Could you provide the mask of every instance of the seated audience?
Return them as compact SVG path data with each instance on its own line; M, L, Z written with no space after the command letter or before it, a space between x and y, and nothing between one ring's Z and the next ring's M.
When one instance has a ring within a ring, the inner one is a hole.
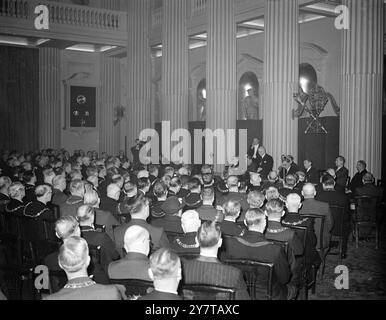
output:
M127 229L124 238L124 248L127 254L122 259L111 263L108 268L108 274L110 279L136 279L148 281L151 281L148 274L149 264L148 256L150 252L150 236L147 230L139 226L132 226Z
M200 250L199 249L199 245L196 240L197 232L201 225L201 221L198 212L193 210L188 210L182 214L181 219L181 224L184 234L185 235L176 237L172 244L172 248L176 253L180 255L187 254L199 254Z
M150 267L148 271L150 277L153 281L154 291L140 298L140 300L151 300L155 301L160 300L164 301L171 300L182 300L177 291L182 277L181 262L178 256L174 252L167 248L161 248L150 256Z
M242 272L238 269L222 263L218 260L218 251L222 244L221 231L219 226L214 223L204 222L198 231L198 242L200 246L200 257L194 260L183 260L184 278L184 284L196 284L211 285L232 288L236 289L236 300L250 300Z
M291 273L286 254L283 248L276 244L271 243L264 237L264 233L267 224L265 215L263 211L259 209L251 209L246 212L245 223L248 229L242 237L238 238L233 238L227 239L225 245L226 253L226 257L230 259L242 259L253 260L268 263L274 263L274 270L273 293L274 299L287 299L287 285L290 280Z
M89 254L88 246L86 240L79 237L72 237L65 240L63 245L61 246L59 256L59 265L66 273L68 281L64 288L58 292L44 299L49 300L121 300L126 298L123 293L125 288L114 285L100 285L90 279L88 275L87 270L91 260Z

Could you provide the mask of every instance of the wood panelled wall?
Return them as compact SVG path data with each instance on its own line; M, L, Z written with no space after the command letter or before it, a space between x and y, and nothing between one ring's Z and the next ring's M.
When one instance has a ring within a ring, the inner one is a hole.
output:
M33 150L37 150L39 139L38 134L39 98L39 51L36 49L30 49L4 46L0 46L0 149L16 150L25 152Z

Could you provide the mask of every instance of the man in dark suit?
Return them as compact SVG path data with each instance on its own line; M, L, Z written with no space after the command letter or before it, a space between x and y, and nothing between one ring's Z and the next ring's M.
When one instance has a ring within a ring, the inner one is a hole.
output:
M258 138L254 138L251 146L249 147L248 151L248 155L256 165L260 162L260 156L258 150L261 145L260 146L260 141Z
M279 175L280 179L285 180L286 176L288 175L292 175L296 174L297 171L298 173L299 168L293 161L293 157L291 156L287 156L283 155L282 158L282 164L278 171L279 171Z
M148 281L151 281L148 273L149 265L149 261L148 257L150 250L150 236L147 230L139 226L133 226L128 228L125 234L124 241L124 247L126 252L126 256L120 260L113 262L111 262L108 268L108 274L110 279L136 279Z
M240 215L241 210L241 206L239 202L234 200L230 200L223 204L223 211L224 219L220 224L221 230L224 235L229 236L242 236L245 231L243 227L239 224L237 224L237 220Z
M307 230L306 239L304 239L304 232L302 238L305 244L304 252L304 256L301 261L305 259L305 263L308 271L308 275L312 276L311 275L311 267L315 266L316 270L318 269L321 262L320 256L316 249L317 242L317 238L314 229L314 224L312 219L306 218L300 216L299 211L302 205L301 198L297 193L293 193L287 196L286 203L287 212L282 220L282 225L290 228L301 227L305 227ZM307 278L311 280L311 277Z
M201 183L199 179L197 178L191 178L188 183L190 193L184 198L184 201L186 205L185 208L186 210L199 208L202 204L201 193Z
M302 194L304 198L302 208L300 211L300 215L316 215L325 216L325 221L323 233L323 247L325 249L329 248L330 236L332 228L332 217L329 205L328 203L315 200L316 195L316 191L314 185L310 183L308 183L303 186ZM317 248L320 249L322 248L320 241L321 220L316 218L315 223L315 231L317 235Z
M101 259L100 264L104 272L98 272L95 276L101 279L100 283L103 283L102 277L105 277L107 274L108 267L111 262L119 259L120 255L116 249L114 243L110 237L105 233L96 231L94 227L95 216L94 209L90 206L84 205L78 208L77 218L80 224L81 232L82 237L86 240L89 245L97 247L101 247ZM94 266L97 268L100 266Z
M305 177L305 181L306 183L310 183L316 185L320 182L319 173L317 169L313 167L313 163L312 160L308 159L306 159L305 161L304 159Z
M335 190L335 182L332 176L327 175L322 178L323 191L319 192L316 197L316 200L328 203L331 206L337 206L343 208L343 217L337 216L338 212L331 210L333 217L334 224L331 233L333 235L343 235L342 248L342 258L346 258L347 247L348 239L350 228L351 221L349 213L349 205L348 198L346 195ZM343 225L342 228L343 234L341 234L340 226L341 227L340 221L343 221Z
M155 301L160 300L164 301L169 300L182 300L177 291L182 275L181 262L176 253L167 248L162 248L150 256L150 267L148 271L151 279L153 279L154 291L140 298L139 300L150 300Z
M239 192L240 182L237 176L229 176L227 180L227 183L228 193L223 195L222 197L218 197L218 199L216 199L216 204L220 206L224 204L229 201L236 201L240 203L242 211L245 212L248 208L247 196L246 195Z
M213 188L204 188L201 193L201 197L203 202L202 206L197 209L199 216L202 221L216 221L217 211L214 206L215 194Z
M262 179L267 179L268 174L272 171L274 165L274 161L272 157L270 155L266 154L266 150L265 147L260 146L258 150L260 156L260 160L258 164L258 168L257 172L261 175Z
M60 213L61 217L69 215L76 217L78 208L83 205L83 199L85 191L85 189L84 182L80 180L75 180L70 183L70 190L71 196L61 205L60 206Z
M383 188L375 186L374 183L375 183L375 179L373 175L372 174L367 172L367 173L363 175L363 179L362 180L363 186L356 189L355 191L355 195L358 196L378 197L380 199L383 195Z
M242 259L253 260L268 263L274 263L274 272L273 291L274 299L287 299L287 285L290 280L291 272L284 249L278 245L268 241L264 236L264 231L266 228L266 217L263 211L259 209L251 209L246 212L245 222L248 228L248 229L242 237L238 238L232 238L226 239L225 245L226 253L226 257L230 259Z
M131 217L131 221L120 226L115 229L114 234L115 242L117 250L121 253L124 246L124 237L126 230L130 227L134 225L140 226L144 228L149 232L152 246L151 251L155 251L163 247L169 247L170 245L166 234L162 228L153 227L145 221L149 218L149 203L147 199L140 197L134 199L130 202L125 205L127 211L130 212Z
M184 235L176 237L172 244L172 249L178 254L195 254L199 255L200 250L199 249L199 245L196 240L197 232L201 225L201 220L200 220L198 212L194 210L188 210L182 214L181 221L181 225L184 232Z
M264 236L268 239L284 242L288 242L288 261L291 268L292 275L291 282L293 284L296 286L300 286L301 269L301 265L296 257L303 255L304 251L302 239L299 237L295 231L289 228L282 225L281 222L282 217L285 215L284 205L281 200L274 199L269 201L266 205L266 214L268 219L267 228Z
M53 186L53 191L52 204L59 206L66 202L68 200L68 196L64 193L64 190L66 190L66 180L64 176L57 176L52 180Z
M120 213L118 209L119 199L121 193L121 189L117 184L113 183L111 183L107 188L107 197L105 197L101 198L100 208L101 210L110 212L117 218L119 217Z
M357 171L357 172L351 180L351 182L349 188L353 194L356 190L356 189L363 186L363 180L362 182L363 177L367 172L366 168L367 166L366 162L362 160L361 160L357 162L357 167L356 165Z
M25 187L19 182L13 182L8 189L9 195L11 199L10 202L5 205L5 212L15 215L19 216L23 215L25 206L22 200L25 196ZM16 228L18 227L16 226L12 226L15 227L15 231L17 234Z
M32 170L31 171L27 171L22 174L22 178L25 188L26 193L25 197L23 201L24 203L28 203L34 201L36 201L35 191L37 180L36 176Z
M344 157L342 156L338 156L340 157L337 157L335 162L336 166L335 174L336 176L336 185L340 187L345 189L347 187L347 183L349 175L349 173L348 169L344 166L346 161Z
M59 265L66 273L68 281L64 288L58 292L45 298L47 300L122 300L126 298L124 293L126 289L122 286L112 285L101 285L97 284L89 278L87 271L91 259L90 259L88 247L86 240L78 237L71 237L65 241L60 250L59 257Z
M60 218L55 224L55 229L56 235L62 242L67 239L73 237L81 237L81 232L80 228L79 223L73 216L66 216ZM44 263L50 271L60 271L61 269L58 262L59 251L50 254L44 259Z
M162 205L162 210L165 214L163 218L152 219L151 225L159 228L163 228L165 232L171 232L176 233L183 234L183 231L181 227L181 218L182 210L183 206L177 197L169 197Z
M162 206L165 202L167 200L168 194L168 190L166 184L162 181L160 181L155 184L153 189L153 193L156 198L152 203L151 208L151 214L152 218L161 218L165 216L165 212L163 212Z
M184 274L184 284L195 284L212 285L237 289L236 290L236 300L249 300L249 297L246 285L243 278L242 272L238 269L228 265L222 264L218 259L218 250L222 245L221 232L220 227L215 224L216 223L204 222L198 231L198 240L200 247L200 255L198 259L194 260L187 260L183 262Z

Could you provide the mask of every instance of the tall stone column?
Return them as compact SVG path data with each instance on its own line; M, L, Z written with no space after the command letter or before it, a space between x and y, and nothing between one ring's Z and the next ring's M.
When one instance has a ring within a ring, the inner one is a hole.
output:
M299 5L298 0L266 0L265 5L265 49L264 72L264 96L263 119L263 142L267 150L267 153L272 155L274 162L274 168L279 167L282 154L290 154L297 158L298 154L298 120L292 118L292 109L296 108L296 102L294 102L293 93L298 92L299 74Z
M100 120L99 149L100 153L105 152L111 155L118 155L120 144L120 124L114 124L116 107L120 106L120 62L118 58L108 57L102 54L101 57L101 81L100 100L101 104L100 111Z
M128 39L127 62L128 90L127 95L128 99L127 106L128 110L126 116L127 121L128 151L135 141L139 136L142 130L154 127L150 123L151 91L151 57L149 40L150 24L150 0L128 0Z
M60 62L60 50L55 48L41 48L39 51L39 148L42 149L50 148L59 149L61 146L61 110L60 99L61 95Z
M186 19L186 0L163 0L162 53L162 96L161 121L170 121L171 128L171 132L179 128L188 129L188 41Z
M237 110L236 103L236 96L237 92L236 83L236 32L235 9L235 0L208 0L208 34L207 57L207 128L212 130L221 129L225 130L230 129L236 129ZM214 143L214 157L215 171L219 173L225 167L221 163L217 149L217 143ZM229 146L226 142L222 147L227 155Z
M355 172L355 168L357 160L365 160L368 166L367 170L373 173L376 178L381 178L382 156L382 108L383 56L383 0L345 0L343 4L348 7L350 25L348 30L342 31L342 101L340 125L340 152L347 160L347 166L352 176Z

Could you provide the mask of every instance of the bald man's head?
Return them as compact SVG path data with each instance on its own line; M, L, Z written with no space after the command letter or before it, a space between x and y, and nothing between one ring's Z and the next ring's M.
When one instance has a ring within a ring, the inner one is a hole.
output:
M315 198L316 194L316 190L313 184L308 183L304 185L302 190L302 194L305 199L311 199Z
M124 237L124 247L127 253L132 252L141 253L147 256L149 254L150 250L150 242L149 244L150 237L149 233L145 228L138 226L134 225L136 226L129 227L126 231Z
M288 210L288 212L295 213L297 213L301 207L301 198L298 194L294 193L290 194L289 194L286 199L286 206Z

